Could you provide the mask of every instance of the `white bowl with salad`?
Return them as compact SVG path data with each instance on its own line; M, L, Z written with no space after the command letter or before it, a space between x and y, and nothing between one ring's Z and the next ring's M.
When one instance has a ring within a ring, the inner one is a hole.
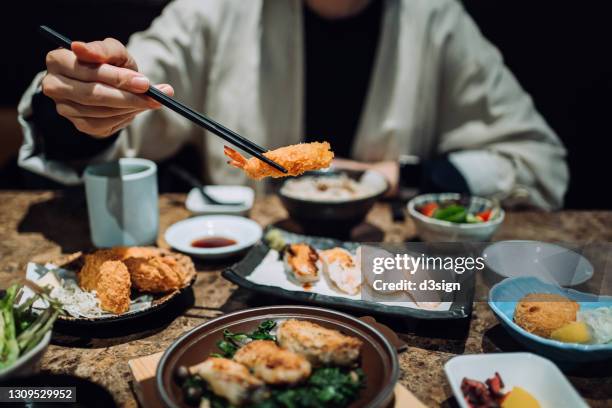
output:
M494 201L486 198L474 196L466 196L456 193L439 193L437 194L425 194L417 196L408 202L407 209L415 223L419 237L424 241L431 242L488 241L497 230L505 218L505 211Z

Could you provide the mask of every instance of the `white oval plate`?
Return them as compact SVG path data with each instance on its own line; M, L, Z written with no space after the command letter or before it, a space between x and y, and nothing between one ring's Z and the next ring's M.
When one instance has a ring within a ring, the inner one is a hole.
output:
M165 239L168 244L177 250L195 257L210 259L217 259L234 255L251 247L262 238L262 228L255 222L247 218L225 215L212 215L210 216L198 216L180 221L170 226L165 233ZM212 236L228 238L236 241L235 245L217 248L196 248L191 245L193 241Z

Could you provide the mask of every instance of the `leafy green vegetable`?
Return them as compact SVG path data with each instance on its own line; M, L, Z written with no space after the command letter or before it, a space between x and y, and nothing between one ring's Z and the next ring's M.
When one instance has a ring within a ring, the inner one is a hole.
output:
M276 322L272 320L268 320L261 323L256 330L250 333L234 333L226 329L223 333L223 339L218 341L217 344L222 353L214 353L213 356L229 358L232 358L236 351L251 340L269 340L276 341L275 336L269 333L276 327Z
M260 403L251 405L252 408L340 408L347 406L356 399L360 390L364 387L365 377L361 369L347 371L337 367L323 367L314 370L307 382L302 385L291 388L276 388L272 390L270 398Z
M62 313L61 304L49 296L47 290L30 283L28 286L35 291L35 295L19 306L15 305L18 294L22 287L15 285L8 288L5 295L0 301L0 370L11 366L17 359L21 355L35 347L52 327L58 315ZM40 313L32 310L33 304L39 299L43 300L50 306Z

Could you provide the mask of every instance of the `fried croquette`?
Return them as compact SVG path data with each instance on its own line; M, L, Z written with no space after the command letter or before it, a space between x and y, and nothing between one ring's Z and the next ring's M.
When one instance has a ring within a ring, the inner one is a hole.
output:
M284 167L288 172L284 173L274 168L255 157L247 159L236 151L226 146L224 148L224 153L230 160L228 163L232 166L242 170L251 178L257 180L267 177L275 178L300 175L307 171L317 170L330 167L334 154L328 142L313 142L311 143L303 143L284 147L263 153L263 155Z
M178 289L183 285L183 277L179 271L179 267L175 260L171 258L159 257L154 256L147 258L128 258L123 261L129 271L134 288L140 291L156 293L163 293Z
M178 254L165 249L150 247L118 247L111 249L117 258L123 261L130 259L137 259L141 260L140 262L130 261L128 264L128 269L132 275L132 279L136 289L144 291L159 292L165 292L178 289L187 285L192 280L195 275L195 268L190 258L184 255ZM138 271L135 268L136 266L147 265L151 267L140 267ZM157 260L144 262L153 258ZM159 283L161 278L163 278L163 282ZM174 278L178 276L178 280Z
M517 304L514 314L514 321L521 327L529 332L545 338L550 338L552 332L572 322L576 321L577 312L579 309L579 304L561 295L544 293L532 293L523 297Z
M78 283L81 288L87 291L91 291L96 289L99 271L104 262L118 260L116 253L111 249L107 250L99 250L92 254L86 255L84 263L78 275Z
M296 353L305 356L314 366L333 364L331 365L350 366L359 358L362 341L357 338L345 335L336 330L326 328L314 323L308 321L289 319L280 324L277 333L277 339L280 346Z
M131 284L130 275L124 263L120 261L112 260L104 260L102 255L96 257L90 258L90 262L85 265L79 274L79 285L86 290L95 290L100 303L100 308L106 311L117 314L123 313L128 311L130 306L130 292Z
M188 285L195 276L195 268L190 258L184 255L174 253L168 250L150 247L116 247L116 248L100 250L85 256L83 266L78 274L78 284L85 291L96 291L102 309L114 313L123 313L129 309L130 296L130 287L143 292L162 293L174 291Z
M254 340L239 349L233 357L234 361L244 365L251 370L254 375L268 384L278 385L285 384L295 384L301 382L310 376L311 370L311 365L306 358L289 350L281 349L274 341L266 340Z

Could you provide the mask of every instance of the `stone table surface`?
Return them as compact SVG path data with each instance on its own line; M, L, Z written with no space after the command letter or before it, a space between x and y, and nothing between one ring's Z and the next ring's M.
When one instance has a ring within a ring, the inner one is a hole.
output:
M220 272L227 264L201 262L196 264L199 272L193 288L194 297L176 302L137 324L93 329L78 329L56 326L52 342L42 361L42 372L68 374L89 379L107 388L120 406L133 407L138 405L133 392L128 360L162 351L184 332L221 314L254 306L288 302L281 299L262 299L222 278ZM46 192L0 192L0 288L6 288L10 283L23 277L26 263L30 261L44 262L65 254L91 249L85 201L81 191L58 193ZM455 355L491 352L524 350L506 335L485 302L477 301L470 319L457 322L432 322L377 318L394 329L409 346L399 357L401 372L400 381L428 406L456 406L443 371L443 364ZM495 239L531 239L566 242L612 242L612 212L600 211L587 212L563 211L555 213L527 212L510 212ZM594 407L612 406L612 369L608 367L592 367L586 372L569 373L568 377L582 396ZM389 204L379 202L369 214L367 220L369 227L381 232L380 236L387 242L404 242L415 238L415 228L411 221L393 222ZM158 244L164 246L162 235L167 226L191 215L185 208L183 194L171 194L160 197L160 238ZM287 214L275 196L257 199L250 216L263 226L285 219ZM483 291L482 283L478 282L477 293Z

